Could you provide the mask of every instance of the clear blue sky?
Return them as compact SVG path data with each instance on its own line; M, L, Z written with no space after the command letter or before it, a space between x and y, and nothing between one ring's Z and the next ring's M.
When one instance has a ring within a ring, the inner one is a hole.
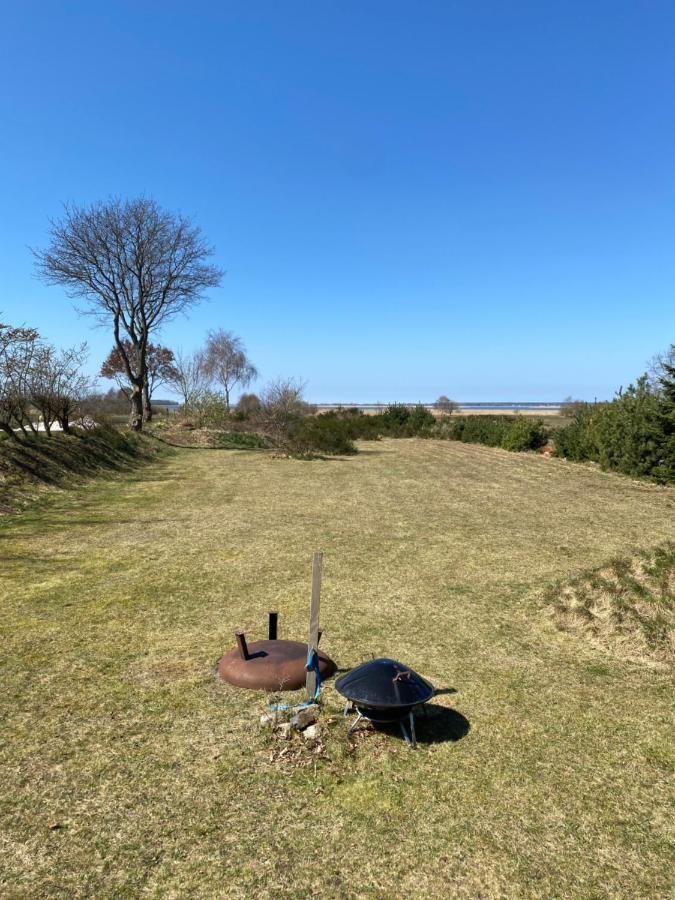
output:
M558 399L566 395L607 397L642 371L646 359L675 339L675 5L671 2L560 2L331 0L62 3L4 2L0 42L0 307L7 320L37 325L48 339L64 345L88 339L93 371L111 344L108 336L77 315L61 291L37 283L28 246L45 243L48 218L59 215L62 203L144 193L195 218L211 241L228 276L209 301L165 330L164 343L189 349L198 345L208 327L222 326L240 333L263 376L296 375L308 380L308 396L315 400L432 400L441 392L461 400Z

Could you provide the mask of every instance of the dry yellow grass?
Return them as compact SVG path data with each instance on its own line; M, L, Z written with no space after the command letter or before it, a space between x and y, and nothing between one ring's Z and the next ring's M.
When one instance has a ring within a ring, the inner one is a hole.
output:
M8 897L293 897L307 893L329 897L667 897L673 889L673 687L665 673L620 660L557 628L539 598L544 586L631 549L674 537L675 492L559 461L450 442L402 440L370 444L355 458L327 461L275 460L263 453L185 450L120 481L91 483L2 522L3 687L0 750L1 894ZM380 653L401 658L448 692L434 702L465 717L471 729L458 741L442 708L421 730L422 746L413 754L394 736L376 733L348 742L333 686L325 685L324 741L318 754L293 742L284 756L257 723L266 698L216 684L211 668L239 625L262 633L268 608L279 608L282 634L306 634L310 553L319 547L325 553L323 620L325 648L343 668Z

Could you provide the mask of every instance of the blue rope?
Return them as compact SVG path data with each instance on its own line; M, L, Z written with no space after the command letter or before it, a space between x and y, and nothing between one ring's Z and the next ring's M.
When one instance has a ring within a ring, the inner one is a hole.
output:
M308 671L314 671L316 675L316 684L313 697L297 704L279 704L275 705L269 704L270 710L275 711L304 708L318 701L320 696L321 686L319 659L317 649L309 648L305 669Z
M305 667L308 672L314 670L316 677L316 684L313 699L307 701L307 705L318 700L320 696L321 683L318 651L314 648L310 648L308 652L307 662Z

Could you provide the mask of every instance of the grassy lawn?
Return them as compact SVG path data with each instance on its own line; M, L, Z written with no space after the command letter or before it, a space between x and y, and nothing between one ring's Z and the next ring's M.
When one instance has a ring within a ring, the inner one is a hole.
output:
M0 748L0 893L3 897L248 896L667 897L673 889L673 692L668 672L615 657L576 634L560 631L541 596L551 582L675 536L675 492L560 461L451 442L400 440L367 444L355 458L327 461L280 460L263 453L180 450L141 471L59 493L0 524L3 653ZM239 625L262 637L268 608L279 608L281 636L306 636L311 553L324 550L323 647L345 669L377 654L400 658L443 689L428 720L419 719L420 749L413 754L396 735L369 732L348 741L333 684L325 685L324 741L314 753L297 738L282 750L258 724L266 698L215 683L211 670Z

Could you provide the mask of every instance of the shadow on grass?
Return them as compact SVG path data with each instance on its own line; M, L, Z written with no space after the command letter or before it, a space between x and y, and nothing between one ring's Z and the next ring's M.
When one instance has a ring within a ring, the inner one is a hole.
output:
M429 745L450 742L457 742L467 735L471 727L468 719L458 711L442 706L429 703L417 709L415 716L415 728L417 743L421 745ZM384 732L394 737L403 738L399 722L385 723L372 722L368 724L375 730ZM407 717L403 722L408 727Z
M415 717L415 721L417 740L419 744L431 744L449 742L457 742L467 735L471 727L468 719L457 710L430 703L425 705L423 712Z

